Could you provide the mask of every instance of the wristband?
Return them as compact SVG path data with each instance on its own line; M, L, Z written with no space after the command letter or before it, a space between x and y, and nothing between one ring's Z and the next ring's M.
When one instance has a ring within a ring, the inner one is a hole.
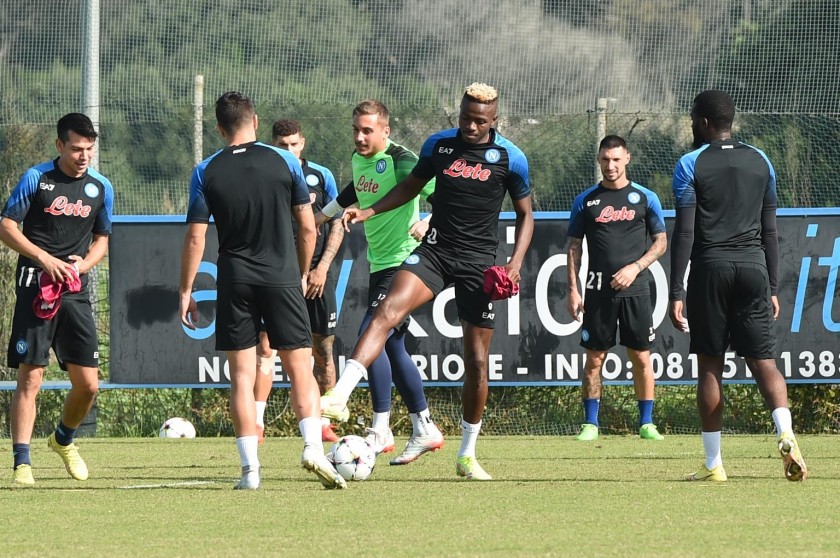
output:
M640 272L644 271L644 267L637 261L634 261L635 265L638 267L639 271Z
M338 202L335 198L327 204L321 211L326 217L331 218L338 213L344 209Z

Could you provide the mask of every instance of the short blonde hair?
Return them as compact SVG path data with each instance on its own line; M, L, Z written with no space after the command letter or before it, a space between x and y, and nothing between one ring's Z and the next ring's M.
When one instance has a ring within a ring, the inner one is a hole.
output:
M498 93L494 87L484 83L474 82L466 88L464 96L478 102L485 104L489 104L497 101Z
M389 125L390 112L386 105L380 101L375 99L365 99L358 104L353 110L352 115L354 117L362 115L378 115L379 119L379 122L386 126Z

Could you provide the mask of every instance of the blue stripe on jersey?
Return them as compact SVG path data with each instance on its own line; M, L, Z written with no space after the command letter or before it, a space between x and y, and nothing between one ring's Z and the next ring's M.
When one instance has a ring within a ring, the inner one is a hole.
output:
M335 178L331 171L327 168L311 161L307 160L307 165L311 168L320 172L324 178L324 205L336 199L338 194Z
M211 213L204 194L204 176L205 170L210 161L224 150L219 150L195 166L193 171L190 184L188 209L186 219L186 223L209 223Z
M438 140L452 138L457 136L458 128L453 128L438 132L428 137L420 151L419 158L432 157L434 148Z
M584 236L584 230L583 211L585 199L589 194L598 188L601 184L597 184L590 187L576 197L574 200L569 218L569 223L567 231L568 236L582 239Z
M55 169L55 165L54 161L48 161L29 168L23 175L11 194L2 213L2 217L7 217L19 223L23 221L30 207L32 199L37 193L41 177L45 174Z
M708 143L698 149L682 156L676 166L673 177L673 189L675 197L677 209L696 206L696 193L694 187L694 172L697 159L702 151L708 148Z
M255 145L266 147L272 149L282 157L286 163L292 176L293 182L293 187L291 199L292 206L306 204L310 203L309 194L309 189L306 184L301 165L297 157L287 150L257 141Z
M112 229L112 224L114 196L113 187L109 179L94 169L88 169L88 174L97 180L103 185L104 191L104 195L103 204L95 219L94 225L92 230L93 234L110 234Z
M646 217L648 232L651 235L666 232L663 213L660 201L656 193L649 189L635 182L631 182L631 185L644 193L647 198L647 208Z
M744 144L753 149L760 154L767 164L768 166L770 176L765 193L764 202L764 207L777 207L778 205L776 184L776 174L773 166L766 154L760 149L754 146L748 144Z
M527 159L522 151L514 144L502 136L496 131L494 143L505 149L508 154L509 168L511 176L508 189L511 197L514 201L522 199L530 195L530 188L529 171Z

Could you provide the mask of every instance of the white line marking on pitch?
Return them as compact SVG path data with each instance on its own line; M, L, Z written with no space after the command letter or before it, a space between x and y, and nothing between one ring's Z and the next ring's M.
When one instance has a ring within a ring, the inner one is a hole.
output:
M212 484L216 481L183 481L185 482L167 483L155 484L137 485L118 487L121 489L142 489L165 488L184 486L191 486Z

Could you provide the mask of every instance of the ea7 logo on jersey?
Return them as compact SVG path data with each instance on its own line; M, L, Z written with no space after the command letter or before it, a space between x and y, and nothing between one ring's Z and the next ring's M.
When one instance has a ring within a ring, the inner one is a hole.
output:
M601 200L599 199L595 199L597 200L591 200L586 202L586 207L595 206L599 205Z
M635 210L628 210L625 205L621 209L617 210L612 206L606 206L595 220L596 222L603 223L622 221L632 221L635 217Z
M440 147L438 151L440 153L447 154L451 154L454 150L453 148L441 147Z
M51 191L56 187L54 186L56 185L43 182L39 183L39 189L44 190Z

